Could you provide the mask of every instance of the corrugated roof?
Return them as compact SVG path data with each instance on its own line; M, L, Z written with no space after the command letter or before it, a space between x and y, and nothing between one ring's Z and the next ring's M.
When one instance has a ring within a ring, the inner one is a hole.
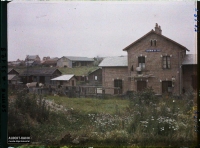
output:
M190 65L197 64L197 54L187 54L184 58L182 64L185 65Z
M124 67L128 66L127 56L121 56L119 57L108 57L103 59L103 61L98 65L101 67Z
M68 56L63 56L65 57L72 61L94 61L94 59L86 57L82 57Z
M51 79L52 80L66 81L70 80L74 75L64 75Z

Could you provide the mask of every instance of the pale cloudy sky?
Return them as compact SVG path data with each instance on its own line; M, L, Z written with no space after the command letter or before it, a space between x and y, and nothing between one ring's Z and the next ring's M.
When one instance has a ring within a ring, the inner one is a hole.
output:
M25 59L26 55L39 55L41 59L45 56L55 57L70 56L85 56L89 57L102 56L115 56L126 55L127 53L121 50L148 32L155 27L155 23L158 23L161 27L163 35L181 44L190 50L190 53L195 53L196 44L194 28L195 1L184 2L154 1L149 2L123 1L94 2L90 1L77 1L57 2L53 1L49 2L43 2L31 1L27 2L21 1L16 2L10 2L8 5L8 60L11 61L19 59Z

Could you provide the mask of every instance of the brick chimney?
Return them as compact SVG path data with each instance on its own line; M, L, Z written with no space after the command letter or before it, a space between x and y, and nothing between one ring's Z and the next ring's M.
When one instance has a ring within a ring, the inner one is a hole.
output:
M156 33L161 34L162 34L162 31L160 25L159 27L157 23L156 22L155 31Z

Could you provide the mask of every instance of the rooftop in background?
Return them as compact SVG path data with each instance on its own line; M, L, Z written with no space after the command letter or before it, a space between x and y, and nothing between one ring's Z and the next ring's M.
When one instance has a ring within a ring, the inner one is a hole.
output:
M65 57L72 61L94 61L94 59L86 57L82 57L68 56L63 56Z
M128 65L127 56L120 56L118 57L108 57L103 59L103 61L98 65L101 67L127 67Z
M86 76L93 71L99 69L99 67L95 66L90 67L84 66L80 66L82 67L68 68L59 68L59 69L62 73L63 74L74 74L76 76L84 76L82 75Z
M39 55L27 55L26 59L27 58L30 60L32 60L37 59L35 58Z
M185 56L183 61L182 64L185 65L190 65L197 64L197 54L186 54L186 56Z
M51 79L52 80L66 81L70 80L74 75L64 75Z
M56 68L49 68L45 67L47 68L41 67L43 68L33 68L23 69L23 71L21 71L20 76L25 76L30 75L28 76L33 75L39 75L37 76L42 75L47 75L45 76L52 75L56 70L60 71Z
M8 74L8 80L19 80L19 78L14 74Z

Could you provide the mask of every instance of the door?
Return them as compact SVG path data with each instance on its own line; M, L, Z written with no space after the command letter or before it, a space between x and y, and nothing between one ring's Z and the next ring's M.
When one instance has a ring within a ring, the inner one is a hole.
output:
M147 89L147 82L145 81L137 81L137 91L143 91L146 87Z
M39 79L39 83L43 83L44 85L45 81L45 76L40 76Z
M74 86L74 80L72 80L72 86Z
M114 80L114 87L117 87L121 89L114 89L114 94L122 94L122 80L120 79L116 79L118 80Z

